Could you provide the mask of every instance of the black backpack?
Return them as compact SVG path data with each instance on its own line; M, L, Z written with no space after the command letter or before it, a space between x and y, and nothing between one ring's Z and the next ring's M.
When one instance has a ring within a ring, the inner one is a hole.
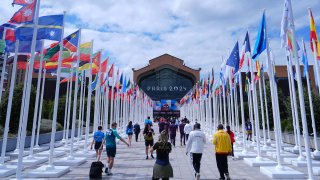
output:
M96 161L98 162L92 162L90 169L89 176L91 178L102 178L102 174L104 165L101 161Z

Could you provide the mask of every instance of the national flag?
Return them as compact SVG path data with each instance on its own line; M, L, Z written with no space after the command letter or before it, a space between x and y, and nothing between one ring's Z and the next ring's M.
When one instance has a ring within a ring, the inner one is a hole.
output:
M19 41L18 53L31 53L31 42L29 41ZM5 51L8 52L14 53L15 51L15 44L16 42L9 41L5 41ZM37 41L36 43L36 47L35 51L38 52L42 51L41 50L41 48L42 44L41 41Z
M112 64L110 68L108 73L108 77L113 77L113 73L114 69L113 71L114 67L114 64Z
M125 93L126 91L127 85L126 87L127 82L126 81L126 77L125 77L123 82L122 85L122 92Z
M79 30L71 34L65 38L64 38L63 42L64 48L68 49L71 52L76 52L77 50L80 34L80 31Z
M313 53L315 48L316 49L317 59L320 60L320 43L317 36L316 28L314 20L311 9L309 9L310 21L310 39L311 49ZM316 47L313 47L313 42L315 42Z
M239 66L240 69L242 69L245 58L245 54L248 52L251 52L251 50L249 36L248 32L247 30L246 34L243 44L241 52L241 56Z
M39 18L39 23L38 27L37 40L45 39L50 40L59 41L61 40L63 24L63 15L53 15L49 16L44 16ZM16 29L16 38L22 41L31 41L33 36L33 25L31 24L23 24Z
M234 67L234 71L236 74L239 68L239 64L240 60L239 55L239 50L238 41L237 41L228 59L227 60L226 65L228 65L232 67Z
M281 40L281 46L282 48L285 47L287 40L286 42L287 37L287 33L289 29L289 22L290 22L294 19L291 16L292 12L291 11L291 7L290 9L291 4L290 4L291 2L287 0L285 0L284 4L284 8L283 13L281 24L281 32L280 36Z
M129 79L126 85L126 88L129 88L131 83L130 80L131 79Z
M14 14L10 20L10 22L15 23L32 23L34 20L35 12L37 1L38 0L14 0L13 3L14 4L22 5L22 7Z
M97 90L96 89L97 82L98 76L99 75L96 75L94 81L92 81L91 86L91 91Z
M102 73L106 73L107 71L108 62L108 58L107 56L106 60L101 63L101 71Z
M256 62L256 67L257 73L254 80L256 82L260 79L261 73L260 69L261 70L258 59Z
M302 62L304 65L304 78L308 72L309 67L308 62L308 61L305 45L303 40L302 43Z
M255 60L266 48L266 41L267 43L266 36L266 25L265 16L265 12L263 12L262 18L260 24L259 31L258 29L258 34L256 40L252 58Z

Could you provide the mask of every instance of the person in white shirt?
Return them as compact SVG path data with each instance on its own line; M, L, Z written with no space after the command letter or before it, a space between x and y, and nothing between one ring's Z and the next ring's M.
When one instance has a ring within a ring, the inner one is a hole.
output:
M186 136L186 140L188 141L189 134L193 129L190 123L190 121L187 121L187 123L184 128L184 132Z
M200 179L200 164L204 147L205 142L206 144L206 137L203 131L201 131L200 127L201 127L199 123L196 123L194 126L194 130L190 132L189 136L189 140L187 141L186 150L186 155L190 154L191 161L195 172L195 177L196 179Z

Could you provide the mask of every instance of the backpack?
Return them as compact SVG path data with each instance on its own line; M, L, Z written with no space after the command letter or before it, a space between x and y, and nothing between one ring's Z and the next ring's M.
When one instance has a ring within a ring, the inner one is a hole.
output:
M95 161L97 162L92 162L90 169L89 176L91 178L102 178L102 172L103 172L102 170L104 166L104 164L100 161Z
M132 128L127 128L126 133L127 134L128 134L131 133L129 134L133 133L133 128L131 127Z

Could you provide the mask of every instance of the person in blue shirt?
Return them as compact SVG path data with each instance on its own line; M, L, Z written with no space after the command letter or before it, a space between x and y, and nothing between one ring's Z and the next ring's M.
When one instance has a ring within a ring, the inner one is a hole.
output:
M115 122L113 122L110 129L107 129L105 136L106 147L107 157L107 161L108 165L105 170L105 173L107 173L107 175L112 175L112 173L111 171L114 163L114 159L116 154L116 138L119 139L129 147L129 145L118 133L116 129L117 127L117 123Z
M145 125L146 127L149 123L150 126L154 125L152 123L152 119L151 121L150 117L149 115L145 121Z
M130 147L131 145L133 133L133 130L134 128L132 124L132 121L129 121L129 122L126 129L126 133L128 136L128 140Z
M94 148L96 152L96 155L97 161L100 161L101 154L103 149L104 138L105 134L102 131L102 126L98 126L98 131L94 133L93 140L91 144L91 149L93 148L93 144L94 144Z

